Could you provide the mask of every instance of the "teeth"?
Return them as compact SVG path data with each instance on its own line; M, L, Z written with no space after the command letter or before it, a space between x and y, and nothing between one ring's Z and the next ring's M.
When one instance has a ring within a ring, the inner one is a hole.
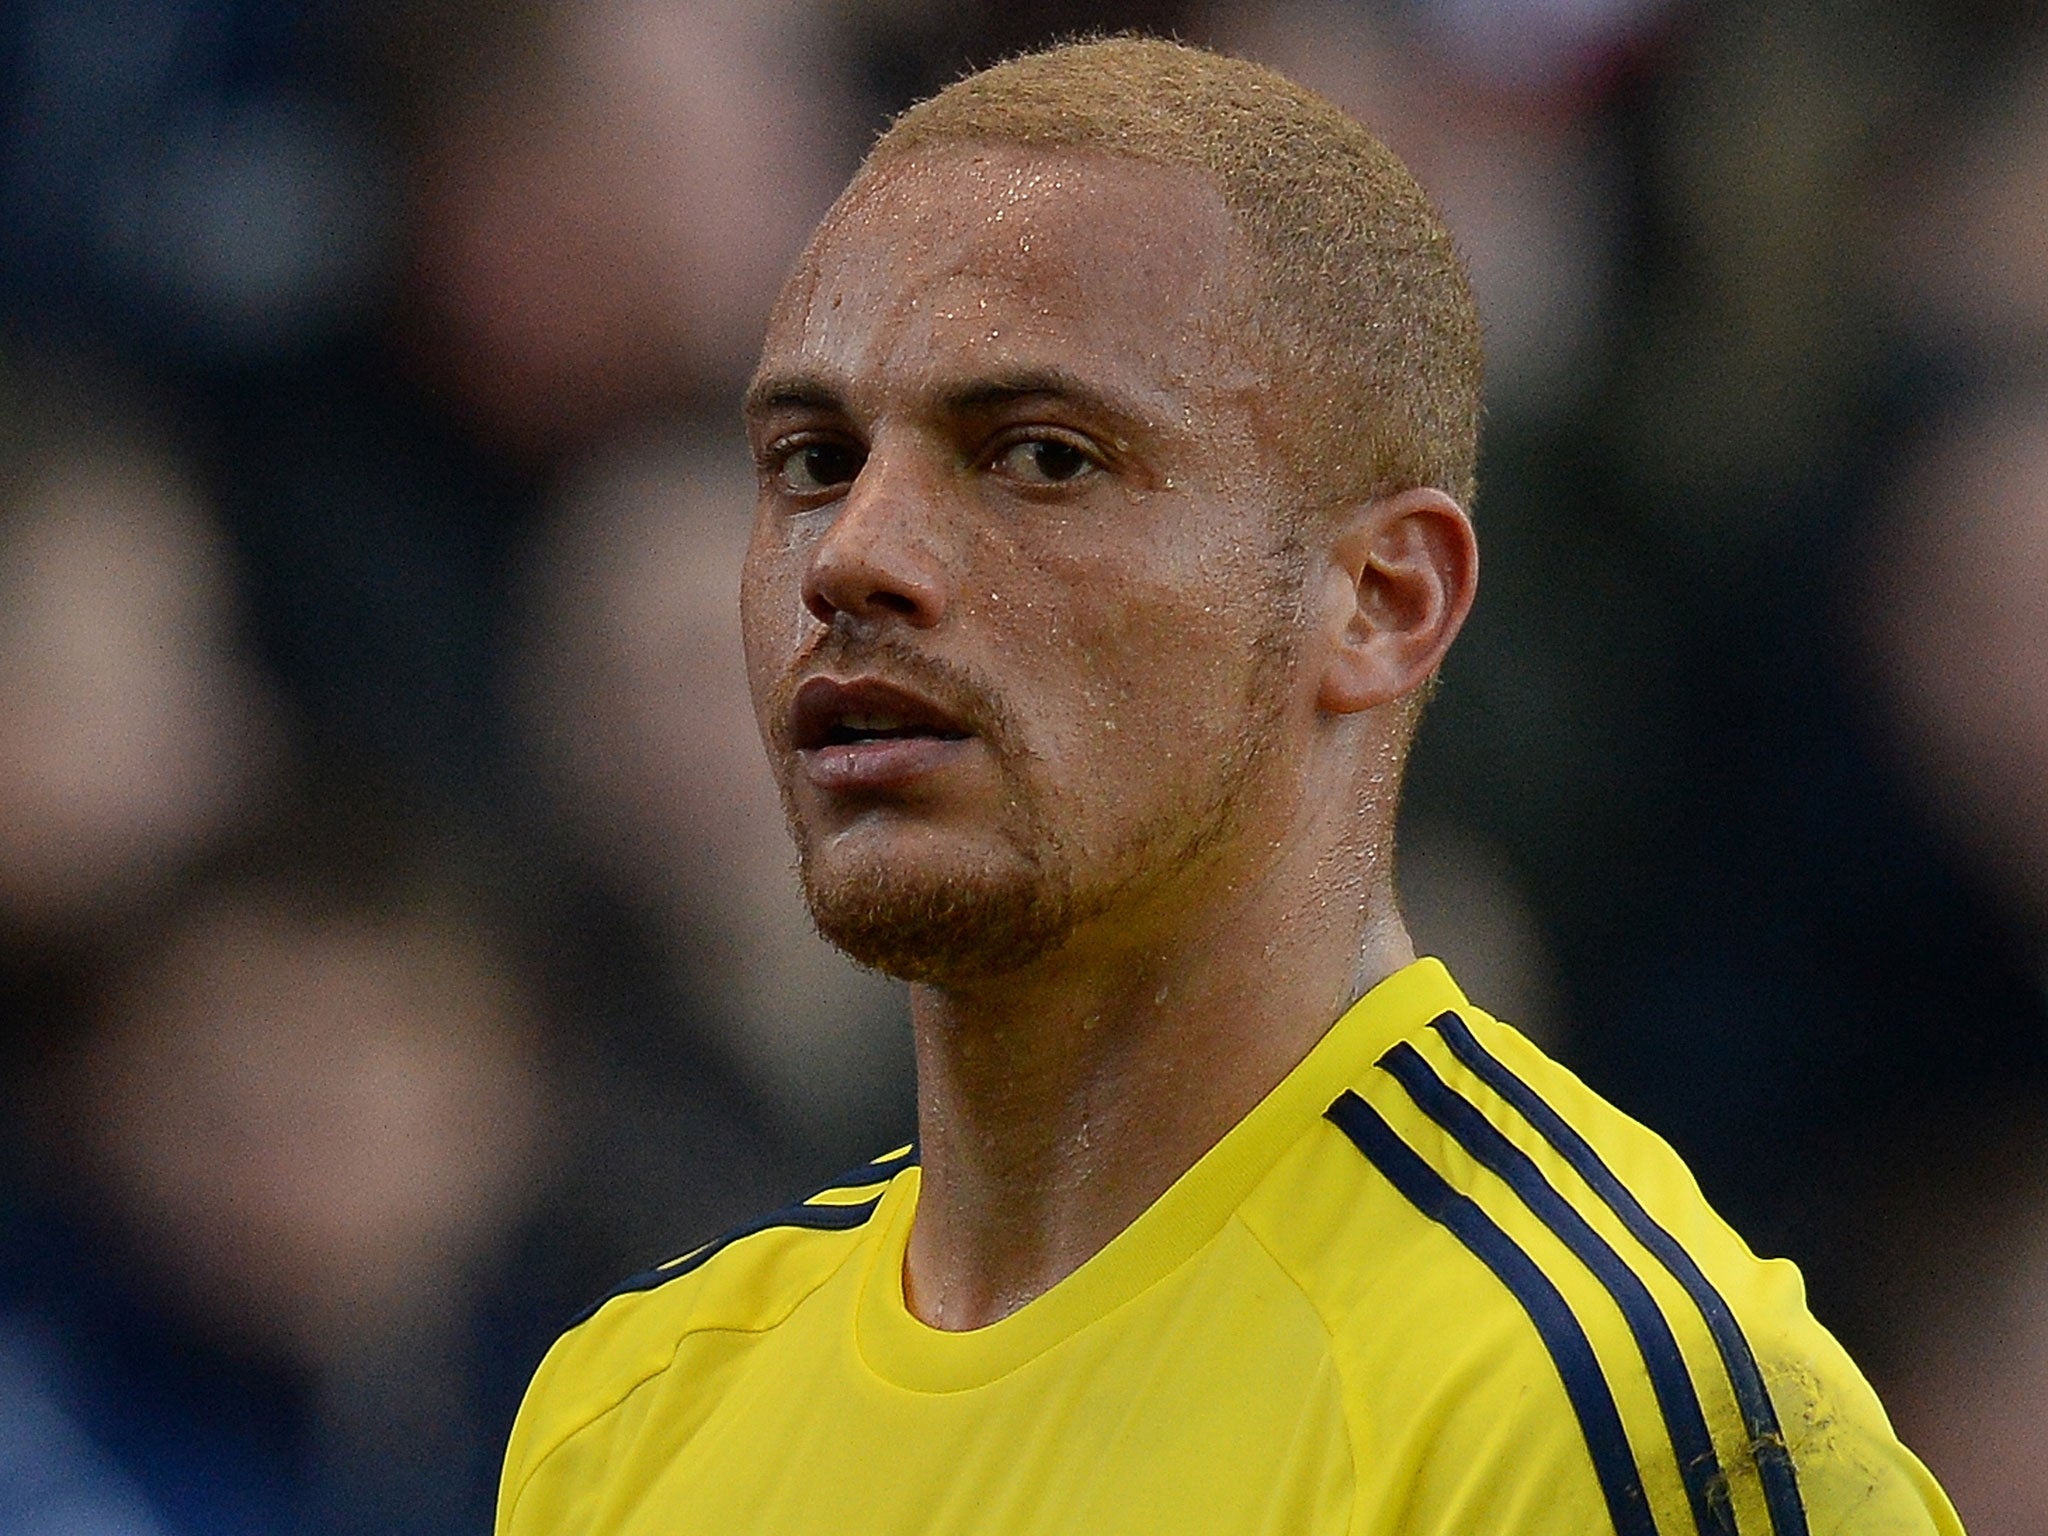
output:
M871 734L904 730L904 723L900 718L883 714L850 714L841 719L842 728L856 733Z

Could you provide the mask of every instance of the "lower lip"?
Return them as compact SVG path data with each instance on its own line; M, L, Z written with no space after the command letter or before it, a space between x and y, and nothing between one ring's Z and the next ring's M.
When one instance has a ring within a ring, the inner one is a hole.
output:
M882 791L907 786L952 764L973 745L975 738L903 737L833 745L799 751L805 775L820 788L841 793Z

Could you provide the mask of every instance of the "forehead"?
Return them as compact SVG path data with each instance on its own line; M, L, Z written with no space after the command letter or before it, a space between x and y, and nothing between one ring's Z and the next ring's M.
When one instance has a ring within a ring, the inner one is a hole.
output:
M1199 382L1222 384L1225 359L1235 357L1243 264L1233 223L1213 183L1199 171L1080 151L1045 151L1006 146L951 146L883 167L861 179L828 217L777 305L764 351L761 374L826 373L845 380L1038 369L1109 370L1131 389L1177 393Z

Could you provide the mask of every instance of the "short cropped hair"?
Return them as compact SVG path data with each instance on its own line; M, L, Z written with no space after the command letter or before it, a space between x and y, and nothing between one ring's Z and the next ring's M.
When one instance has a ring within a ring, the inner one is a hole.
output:
M963 79L903 113L877 141L856 179L922 153L953 145L994 144L1087 151L1201 171L1211 178L1252 256L1254 360L1270 369L1296 426L1288 434L1295 473L1328 504L1423 486L1439 488L1468 506L1474 492L1482 364L1479 324L1466 273L1442 220L1411 173L1376 137L1330 102L1263 66L1176 43L1135 36L1068 44L1015 58Z

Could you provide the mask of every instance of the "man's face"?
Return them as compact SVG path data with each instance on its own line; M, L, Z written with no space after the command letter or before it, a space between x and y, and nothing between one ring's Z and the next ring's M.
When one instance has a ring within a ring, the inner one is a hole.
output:
M751 689L820 929L860 960L914 980L952 983L1006 972L1065 945L1132 946L1187 920L1205 882L1247 878L1246 861L1281 837L1295 802L1294 767L1314 709L1294 667L1302 560L1284 536L1282 460L1259 416L1263 381L1238 338L1236 239L1218 194L1199 174L1099 156L960 146L875 174L831 217L777 306L746 413L761 487L741 599Z

